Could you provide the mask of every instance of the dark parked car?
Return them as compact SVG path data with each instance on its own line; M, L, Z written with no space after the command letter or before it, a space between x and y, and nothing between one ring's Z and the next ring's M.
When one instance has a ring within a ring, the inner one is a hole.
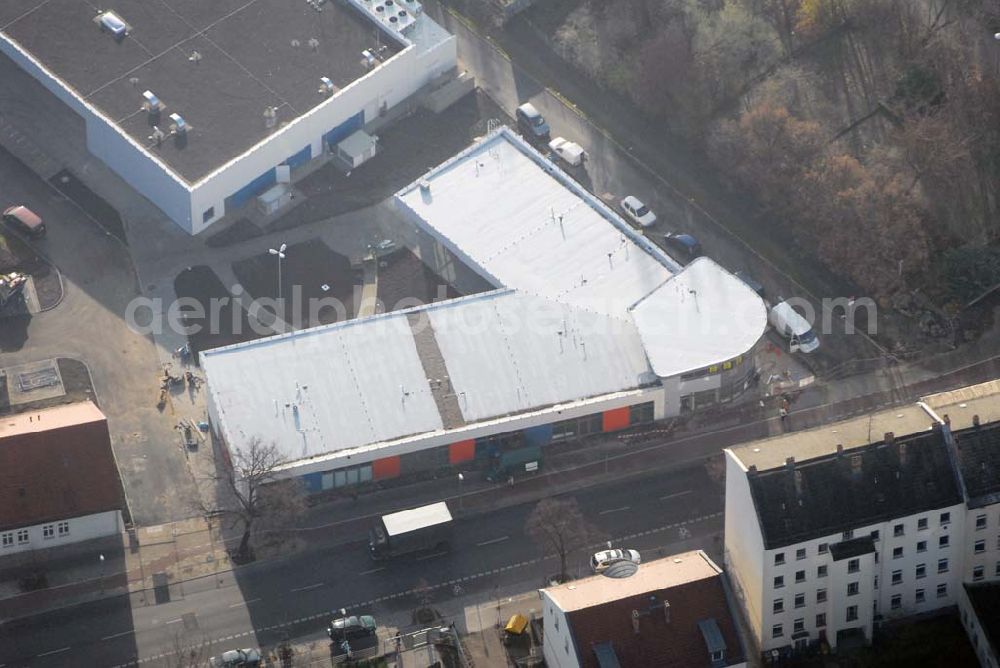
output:
M328 634L333 641L337 642L345 640L355 640L360 638L364 638L376 635L376 623L374 617L367 615L360 615L333 619L327 630Z
M763 298L765 294L765 290L762 284L760 283L746 272L741 270L734 273L734 275L742 281L755 292L759 296Z
M45 236L46 232L45 224L39 216L23 205L13 206L5 210L2 215L3 219L6 224L28 236L35 238L40 238Z
M702 249L700 244L692 235L686 234L665 233L664 238L664 243L668 250L673 251L672 255L677 259L686 263L702 255Z
M516 117L518 129L522 135L532 143L539 144L548 144L551 138L549 125L539 111L530 103L526 103L519 106L516 111Z

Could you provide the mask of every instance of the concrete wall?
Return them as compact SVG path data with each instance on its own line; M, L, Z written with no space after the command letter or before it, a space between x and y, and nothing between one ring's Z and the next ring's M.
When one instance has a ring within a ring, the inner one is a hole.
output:
M965 582L1000 581L1000 504L993 504L982 508L970 509L965 512L965 536L962 547L964 555L963 578ZM985 526L977 529L977 519L981 516L985 518ZM982 567L982 577L977 579L974 574L977 567ZM982 541L983 551L976 553L976 543Z
M124 530L121 512L116 510L63 520L68 523L69 532L61 535L58 530L59 521L52 522L6 531L0 531L0 536L5 537L9 535L14 544L7 544L6 540L0 539L0 559L5 556L22 552L50 548L118 534ZM20 531L28 531L28 542L24 543L17 540ZM51 527L52 537L45 538L45 527Z
M762 562L764 554L763 540L749 486L745 469L742 464L730 451L725 450L726 476L724 539L725 565L737 599L743 609L753 641L759 650L761 645L763 617L762 603L765 599L763 593L763 581L764 570Z
M543 623L544 633L543 654L546 665L551 668L577 668L581 665L576 653L576 649L569 624L565 614L561 609L549 596L543 588L540 592L543 611Z

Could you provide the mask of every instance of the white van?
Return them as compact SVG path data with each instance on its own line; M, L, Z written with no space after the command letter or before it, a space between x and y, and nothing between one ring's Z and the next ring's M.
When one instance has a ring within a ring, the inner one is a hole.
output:
M808 353L815 351L819 346L819 341L807 320L792 308L786 301L782 301L771 308L769 312L769 322L781 335L790 340L790 349L793 353L797 351Z

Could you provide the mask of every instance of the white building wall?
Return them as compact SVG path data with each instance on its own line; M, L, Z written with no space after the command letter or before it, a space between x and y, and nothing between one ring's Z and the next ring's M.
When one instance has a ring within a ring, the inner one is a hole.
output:
M958 606L961 620L981 666L985 668L998 668L1000 664L1000 659L997 655L997 648L991 647L981 622L972 605L964 586L958 596Z
M544 636L543 647L543 654L546 666L550 668L580 668L580 662L565 613L549 596L544 589L539 591L542 600Z
M761 647L764 614L762 603L771 600L764 596L763 574L764 570L762 559L765 555L762 536L745 469L737 457L731 451L725 450L726 482L724 529L725 565L737 599L743 608L745 617L750 627L750 633L758 651Z
M0 532L0 558L8 555L35 550L50 548L118 534L122 532L124 527L120 511L116 510L14 529ZM64 522L67 530L60 532L60 526ZM51 535L46 536L46 528L51 530Z
M962 544L964 560L963 577L965 582L1000 581L1000 504L993 504L980 508L968 509L965 514L965 537ZM978 523L981 517L985 522L985 526L980 527ZM977 578L977 568L981 568L981 576Z

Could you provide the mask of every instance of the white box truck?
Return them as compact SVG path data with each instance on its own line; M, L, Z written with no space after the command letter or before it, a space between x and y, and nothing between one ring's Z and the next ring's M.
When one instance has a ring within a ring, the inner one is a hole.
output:
M377 561L414 553L447 548L451 535L453 519L445 501L386 515L379 518L376 524L370 531L369 547L372 558Z
M806 319L793 309L787 301L781 301L769 310L769 323L784 337L790 340L790 351L808 353L815 351L819 346L819 340Z

